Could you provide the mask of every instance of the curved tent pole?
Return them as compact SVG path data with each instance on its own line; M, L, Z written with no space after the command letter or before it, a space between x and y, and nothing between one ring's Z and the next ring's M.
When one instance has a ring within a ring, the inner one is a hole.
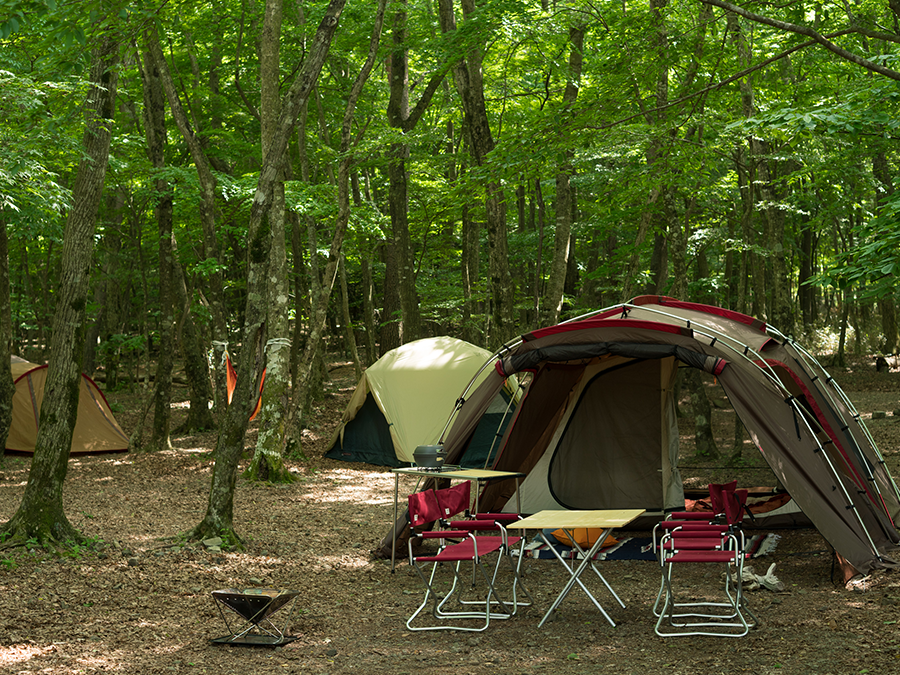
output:
M857 507L840 477L827 453L811 428L805 416L800 410L795 398L791 396L790 403L794 409L795 415L799 416L810 434L816 441L819 451L825 459L832 472L838 480L837 481L846 500L848 508L852 510L864 532L874 555L880 560L885 561L873 540L868 528L867 528Z
M825 383L829 385L838 395L840 400L846 407L864 435L875 454L879 464L883 467L893 489L895 498L900 502L900 490L891 473L887 468L884 457L858 411L834 378L829 375L815 358L796 341L786 339L797 351L809 371L820 371L826 375ZM873 483L883 501L880 487L874 477L868 458L863 454L855 438L851 434L851 438L869 473L868 479ZM839 408L833 406L836 416L848 427L850 427ZM824 396L833 401L832 391L820 389ZM818 374L808 374L813 382L821 378ZM893 521L888 511L888 517Z
M506 351L508 351L522 343L523 339L520 336L509 341L502 346L488 358L470 380L457 400L454 409L450 414L446 423L442 430L437 443L443 445L445 435L462 406L465 402L475 383L485 370L494 364L499 357Z
M840 486L848 507L852 509L876 557L882 559L867 527L855 503L841 477L827 453L811 428L805 416L799 408L795 399L784 386L771 367L761 355L753 349L730 336L725 335L704 325L701 330L682 317L645 306L641 308L651 313L657 313L668 317L682 323L696 334L712 339L746 360L750 360L747 354L752 353L760 363L754 363L786 396L786 400L792 407L795 415L803 420L804 425L818 446L830 470ZM774 337L785 337L767 325L767 332L772 329ZM732 342L745 348L743 353L735 348L728 342ZM717 334L723 339L718 339Z
M495 449L497 442L506 434L499 435L495 433L483 467L484 469L488 469L491 464L491 457ZM507 417L508 417L515 401L516 400L514 391L501 418L498 428L503 428ZM520 389L524 389L520 381L518 386Z

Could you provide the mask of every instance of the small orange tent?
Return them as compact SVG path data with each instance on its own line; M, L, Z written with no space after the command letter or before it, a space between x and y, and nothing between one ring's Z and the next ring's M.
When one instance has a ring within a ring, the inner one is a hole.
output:
M127 436L116 421L104 396L92 379L86 375L82 375L78 414L71 447L71 454L127 451L129 443ZM11 365L16 391L13 398L12 421L5 448L10 451L30 453L34 452L40 412L48 366L36 365L13 355Z

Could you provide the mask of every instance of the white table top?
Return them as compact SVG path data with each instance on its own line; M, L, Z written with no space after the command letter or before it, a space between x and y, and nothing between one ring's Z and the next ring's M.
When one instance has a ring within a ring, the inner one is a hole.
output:
M509 529L579 528L617 528L628 524L644 513L645 509L608 509L606 510L544 510L521 520L510 523L505 526Z

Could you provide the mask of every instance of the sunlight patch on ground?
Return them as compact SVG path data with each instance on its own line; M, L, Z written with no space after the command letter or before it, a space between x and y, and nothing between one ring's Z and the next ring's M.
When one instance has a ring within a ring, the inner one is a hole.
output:
M40 647L36 645L23 644L13 645L0 647L0 665L6 665L21 664L48 652L53 651L53 647Z
M349 568L367 568L373 563L366 557L356 557L345 555L343 556L318 556L319 567L348 569Z
M380 505L392 503L392 498L388 499L385 493L392 494L393 482L391 475L377 472L362 472L350 469L336 469L316 474L317 488L322 488L321 481L334 481L339 483L326 489L325 494L317 493L308 493L303 497L325 503L332 502L350 502L359 504Z
M23 487L27 484L27 480L19 483L10 483L0 486L1 487L5 488L14 487Z
M367 488L361 486L359 487L339 488L331 491L326 495L310 493L304 495L304 498L323 503L351 502L357 504L365 504L376 505L392 503L392 500L385 500L382 495L375 495Z

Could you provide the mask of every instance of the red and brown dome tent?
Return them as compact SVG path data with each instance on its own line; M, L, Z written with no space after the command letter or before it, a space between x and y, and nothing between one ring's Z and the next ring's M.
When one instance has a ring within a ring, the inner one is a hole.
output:
M684 492L677 464L679 435L675 417L675 376L679 367L696 367L713 374L772 471L803 512L834 549L847 577L896 564L890 553L900 539L895 523L900 513L900 493L862 419L830 375L802 347L759 320L726 309L656 296L643 297L557 325L530 332L503 347L484 366L491 371L485 382L464 392L442 436L448 464L459 464L475 428L509 376L517 375L526 388L493 452L489 468L527 473L518 491L523 513L550 508L582 509L643 508L660 519L668 511L684 508ZM511 509L516 503L512 482L490 485L480 498L483 510Z
M129 443L127 436L116 421L104 396L92 379L83 373L81 380L77 420L72 439L71 453L76 454L127 451ZM34 453L38 424L48 366L33 364L13 355L11 365L16 391L13 398L12 420L6 444L6 450L27 453Z

